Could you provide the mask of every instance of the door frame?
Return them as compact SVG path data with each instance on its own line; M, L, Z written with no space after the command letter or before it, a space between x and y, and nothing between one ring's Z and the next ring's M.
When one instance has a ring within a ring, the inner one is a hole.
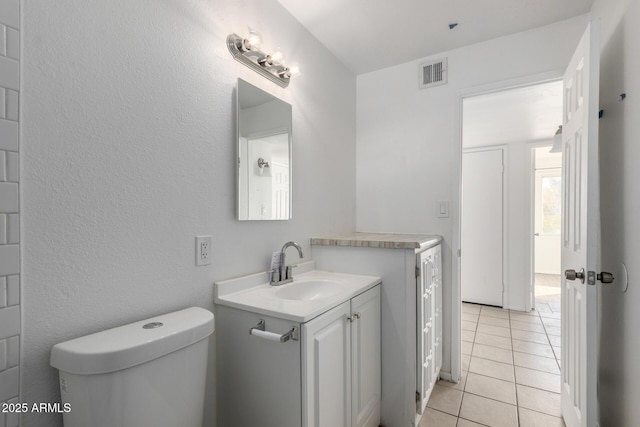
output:
M465 98L522 87L562 80L565 69L558 69L549 72L534 74L527 76L459 90L454 98L453 127L453 166L451 170L452 193L451 208L452 234L451 251L452 256L451 279L452 286L451 293L450 321L451 327L451 380L455 382L459 381L461 377L461 283L460 279L461 219L462 170L463 102Z

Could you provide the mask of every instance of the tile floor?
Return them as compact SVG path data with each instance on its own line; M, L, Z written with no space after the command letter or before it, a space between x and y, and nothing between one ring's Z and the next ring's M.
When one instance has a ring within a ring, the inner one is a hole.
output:
M560 287L561 283L561 276L558 274L551 274L535 273L535 286L539 286Z
M535 274L536 310L542 314L547 313L560 313L560 294L561 290L560 286L561 282L561 275L539 274Z
M442 381L436 384L419 427L476 426L542 426L547 427L564 426L560 411L560 288L553 286L536 287L536 311L527 313L471 304L462 303L462 381L458 384Z

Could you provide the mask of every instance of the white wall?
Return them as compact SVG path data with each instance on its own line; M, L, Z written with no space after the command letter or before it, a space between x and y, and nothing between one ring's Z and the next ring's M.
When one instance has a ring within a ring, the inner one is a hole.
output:
M453 242L453 217L442 219L436 218L436 203L440 200L450 200L450 213L458 215L457 184L454 179L459 173L459 99L460 94L471 89L553 71L561 72L568 62L586 26L587 16L580 16L572 19L529 31L434 55L433 59L448 56L449 81L447 85L425 90L418 90L418 68L419 60L358 76L357 81L357 230L362 231L437 233L443 235L444 307L451 307L453 278L452 255L458 248L458 242ZM450 356L451 319L446 315L444 326L444 358L446 364Z
M22 392L23 402L58 402L57 372L47 364L53 343L195 304L212 310L214 281L268 269L271 254L289 240L299 241L309 259L309 235L351 231L355 226L355 77L274 0L143 0L135 1L63 0L55 2L32 0L24 2L23 121L22 165L24 338ZM238 76L293 104L293 220L281 222L239 222L235 220L235 124L233 103L234 85ZM230 32L246 33L248 24L262 32L266 45L280 46L290 59L299 62L304 74L283 90L231 58L224 41ZM213 265L195 268L195 235L213 234ZM23 418L23 426L60 426L61 415L30 414ZM215 402L212 371L208 378L206 426L211 426Z
M598 391L601 426L637 425L640 418L640 387L637 380L640 376L638 357L640 350L640 335L637 328L640 323L640 238L640 197L640 170L637 165L640 158L639 133L640 101L636 94L640 92L640 58L638 54L640 47L640 0L595 0L592 12L594 18L600 18L602 35L600 104L605 113L600 122L600 145L602 252L602 270L613 272L616 279L613 285L601 285L599 310L600 336ZM622 280L620 264L624 262L628 270L629 287L626 293L619 291ZM629 96L622 102L617 101L621 92Z
M0 3L0 405L6 402L17 403L19 394L19 375L21 313L20 302L20 253L19 158L20 145L19 136L19 92L20 43L20 7L19 0L5 0ZM18 426L18 416L14 413L5 413L0 410L0 425L8 427Z

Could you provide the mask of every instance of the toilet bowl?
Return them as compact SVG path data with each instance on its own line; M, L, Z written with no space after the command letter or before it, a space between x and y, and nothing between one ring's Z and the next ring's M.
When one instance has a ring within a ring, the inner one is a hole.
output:
M214 331L214 317L212 313L202 308L193 307L78 338L55 345L52 350L50 364L59 370L59 376L62 404L68 411L63 414L65 427L201 427L203 412L209 335Z

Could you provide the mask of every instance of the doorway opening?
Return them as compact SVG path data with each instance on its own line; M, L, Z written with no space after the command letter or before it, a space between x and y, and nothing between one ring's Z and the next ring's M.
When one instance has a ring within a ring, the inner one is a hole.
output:
M538 312L560 315L561 308L561 228L562 166L562 154L559 152L551 153L549 144L532 148L532 171L531 171L533 190L532 212L534 236L533 243L533 267L532 288L533 292L532 305Z
M551 287L559 271L559 243L555 246L557 254L543 245L552 246L559 238L561 195L560 179L561 155L548 154L558 126L562 121L563 92L561 80L534 83L462 98L461 197L461 220L460 299L464 302L488 305L525 312L534 309L534 273L538 273L540 285ZM540 230L531 231L534 217L538 218ZM532 185L531 175L536 173L541 185ZM533 203L539 199L541 207L534 213ZM533 193L538 186L542 191L536 200ZM540 233L539 244L534 244L534 233ZM541 287L536 294L544 297L546 289ZM541 252L534 257L534 246ZM559 302L553 306L559 309Z
M489 92L471 92L460 97L461 127L459 209L458 235L460 243L458 279L460 308L460 337L453 336L452 351L459 345L459 378L456 371L456 355L452 355L452 377L461 379L457 390L451 391L437 385L428 406L437 411L448 412L441 402L460 399L458 417L482 424L492 424L496 413L484 416L470 407L503 407L505 419L514 424L535 419L542 425L561 425L559 391L560 377L560 313L545 316L534 308L534 243L533 174L534 148L545 146L549 152L555 132L562 121L563 91L562 82L552 76L550 80L532 78L527 81L495 88ZM521 396L539 396L552 403L531 409ZM544 182L549 186L556 182L545 177ZM478 241L475 247L469 244L469 237ZM469 285L474 288L472 293L464 287Z

